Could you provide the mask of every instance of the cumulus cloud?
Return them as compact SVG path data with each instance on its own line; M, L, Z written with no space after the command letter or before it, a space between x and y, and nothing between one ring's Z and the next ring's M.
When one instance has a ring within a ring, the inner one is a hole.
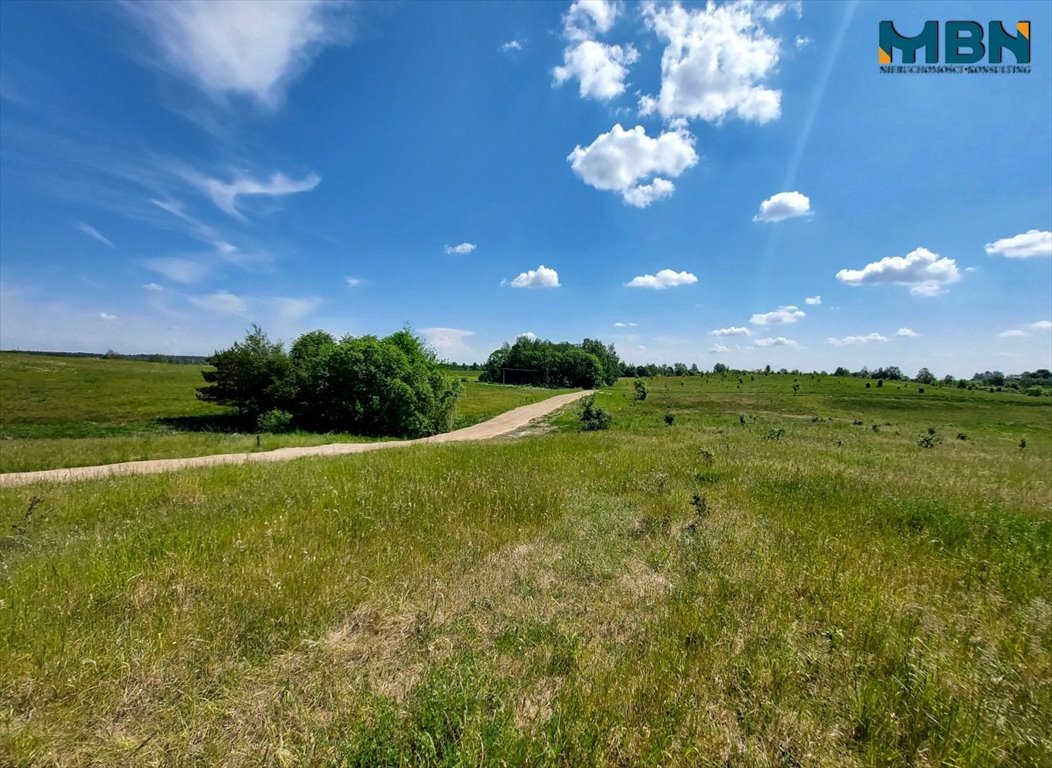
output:
M347 4L324 2L320 0L244 0L240 2L213 2L209 0L154 0L150 2L122 4L133 20L145 31L159 55L150 58L158 65L219 101L231 94L247 97L272 110L279 107L290 82L308 67L325 46L348 39Z
M567 158L573 170L586 184L600 190L618 192L626 203L643 208L658 199L669 196L674 190L674 185L664 177L677 177L698 162L698 156L694 148L694 137L682 130L665 132L656 138L647 136L642 125L625 131L620 124L615 124L609 132L601 134L587 147L576 146Z
M725 353L730 351L729 348L719 343L715 343L709 351L711 353Z
M98 230L86 223L81 221L74 222L74 227L83 233L99 242L104 244L111 248L115 246L110 240L101 234Z
M911 338L919 336L919 334L913 330L907 327L902 327L897 330L895 334L898 337L904 337Z
M463 242L455 246L445 245L444 250L446 254L452 254L465 255L473 252L478 248L475 244L468 242Z
M670 269L661 269L654 275L646 274L634 277L624 286L632 288L644 288L656 290L662 290L696 283L699 279L693 274L685 271L677 272Z
M502 281L502 284L506 284L516 288L556 288L560 287L559 278L557 270L541 265L535 270L528 270L521 273L510 281Z
M612 45L592 40L585 40L565 48L563 64L552 69L554 86L560 86L568 80L575 78L579 81L579 93L582 98L590 98L601 101L607 101L623 93L629 66L638 60L639 55L633 46Z
M503 43L498 49L503 53L511 53L521 51L524 46L524 41L513 39Z
M100 320L109 321L115 321L119 319L118 316L104 312L100 312L98 316Z
M429 345L436 351L440 357L447 359L463 358L473 355L473 351L465 340L469 337L474 335L474 331L452 328L438 327L420 329L421 334Z
M1001 332L999 335L1000 338L1020 338L1030 336L1030 331L1040 331L1052 329L1052 321L1046 320L1042 320L1027 325L1023 328L1006 330Z
M243 221L244 217L238 207L239 199L243 197L257 197L272 198L283 197L312 190L319 184L321 179L317 174L311 173L298 179L287 176L283 173L278 172L263 180L255 179L248 176L239 176L228 182L196 174L186 174L186 178L212 199L216 206L233 217Z
M809 297L805 298L805 304L813 306L821 305L822 302L820 294L813 297Z
M765 313L761 313L753 314L749 321L753 324L763 326L779 324L786 324L793 323L806 316L806 313L794 305L781 306L776 310Z
M222 290L218 290L211 294L206 295L192 296L188 299L191 304L201 309L219 314L238 316L246 316L248 309L248 304L246 300L234 294Z
M986 253L992 255L1001 255L1010 258L1027 258L1052 255L1052 231L1042 231L1031 229L1024 233L1007 238L1003 238L985 245Z
M911 295L922 296L934 296L943 293L947 285L957 282L961 278L954 259L941 256L922 247L916 249L903 257L893 256L868 264L861 269L843 269L837 272L836 278L846 284L854 286L863 285L890 284L909 286Z
M779 337L758 339L753 342L755 346L763 348L768 347L794 347L799 345L795 340L780 336Z
M643 96L639 102L644 115L656 111L666 119L677 117L698 118L711 122L720 122L730 115L749 121L764 123L780 117L780 92L764 85L778 63L779 40L768 34L763 24L773 18L761 5L740 1L721 5L710 2L704 7L688 10L677 3L644 5L643 15L646 26L666 42L661 68L661 88L658 96Z
M569 40L583 40L607 33L613 26L622 9L622 4L614 0L575 0L563 16L564 34Z
M720 336L738 336L742 335L747 336L751 336L751 331L746 327L732 327L724 328L711 331L709 335Z
M517 338L524 338L530 341L535 341L539 337L531 331L526 331L518 334Z
M814 41L810 38L805 36L800 36L796 36L794 41L795 45L798 49L803 48L811 44Z
M797 191L779 192L761 203L759 212L753 217L753 221L773 223L796 217L811 215L810 202L808 197Z
M849 336L841 338L836 338L830 337L826 339L826 343L836 346L847 346L863 344L874 342L886 342L890 340L878 333L874 332L866 335Z

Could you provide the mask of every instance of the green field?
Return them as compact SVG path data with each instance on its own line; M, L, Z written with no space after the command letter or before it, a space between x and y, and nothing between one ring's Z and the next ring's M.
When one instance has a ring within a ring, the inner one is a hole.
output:
M200 366L121 360L0 353L0 472L25 471L149 459L183 457L367 440L353 435L299 433L262 435L259 447L255 435L231 431L225 409L196 399L195 388L203 385ZM468 426L516 407L538 401L553 394L545 389L497 387L476 382L477 373L458 372L449 374L463 380L464 392L458 405L454 428Z
M548 432L484 443L424 446L339 458L0 490L0 764L21 765L1042 766L1052 759L1052 399L908 384L865 389L863 380L802 376L795 396L792 376L709 376L652 380L649 399L636 402L629 379L596 396L614 418L608 431L580 432L572 409L551 418ZM148 424L157 416L208 413L172 385L151 394L127 374L128 424ZM86 406L62 400L24 412L10 401L4 373L4 428L17 444L54 415L56 426L82 418ZM115 424L112 395L98 406L98 423ZM474 400L477 417L501 405Z

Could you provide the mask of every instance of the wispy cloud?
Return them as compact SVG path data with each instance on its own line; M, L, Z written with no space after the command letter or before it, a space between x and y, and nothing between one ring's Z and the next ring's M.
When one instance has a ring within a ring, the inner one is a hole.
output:
M262 180L245 175L238 175L230 181L226 181L189 172L186 177L188 181L206 194L223 211L240 220L246 219L238 207L239 199L245 197L278 198L313 190L322 180L316 173L309 173L301 178L290 177L281 172L277 172Z
M346 285L351 288L355 288L364 285L365 281L361 278L353 276L346 276L345 281Z
M503 53L509 54L520 51L524 48L525 40L513 39L503 43L499 46L499 50Z
M91 238L112 248L114 245L109 239L104 236L96 229L90 225L82 221L74 222L74 227Z
M794 347L799 345L795 340L780 336L780 337L758 339L753 342L755 346L763 348L770 347Z
M469 357L473 356L474 352L465 340L474 335L474 331L462 329L442 327L421 328L420 333L440 357L453 360L464 361Z
M246 316L248 312L248 302L243 298L235 294L222 290L218 290L211 294L189 297L188 301L196 307L219 314L238 316Z
M878 333L874 332L866 335L862 335L850 336L839 338L830 337L826 339L827 343L834 346L848 346L864 344L875 342L886 342L890 339Z

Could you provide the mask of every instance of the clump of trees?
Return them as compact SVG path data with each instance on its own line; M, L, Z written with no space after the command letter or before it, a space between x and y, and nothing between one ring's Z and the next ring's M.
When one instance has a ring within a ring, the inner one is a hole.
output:
M236 408L244 425L252 427L282 422L283 426L318 431L336 431L375 436L426 436L446 431L451 427L454 409L460 393L460 382L442 372L435 355L411 332L404 329L384 338L346 336L339 340L324 331L313 331L298 338L287 352L280 342L271 342L262 329L254 325L243 341L219 351L206 360L215 369L201 372L207 385L197 389L199 399ZM274 412L288 413L288 419Z
M563 343L520 337L512 346L506 343L490 355L479 378L481 382L527 385L554 388L589 388L616 383L621 371L621 364L613 345L605 345L599 340L585 339L581 344Z

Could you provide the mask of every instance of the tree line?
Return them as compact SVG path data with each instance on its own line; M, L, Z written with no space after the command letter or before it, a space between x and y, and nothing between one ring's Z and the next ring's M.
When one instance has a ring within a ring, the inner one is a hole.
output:
M519 337L514 344L505 343L489 356L479 377L480 382L524 385L554 388L592 388L616 383L621 374L621 362L613 345L606 345L599 340L587 339L577 344Z

